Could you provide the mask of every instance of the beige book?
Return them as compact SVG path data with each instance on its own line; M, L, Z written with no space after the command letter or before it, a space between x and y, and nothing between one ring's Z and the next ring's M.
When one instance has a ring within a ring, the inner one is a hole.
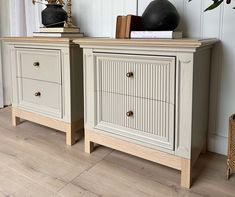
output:
M62 28L58 27L52 28L41 27L40 30L40 32L51 33L78 33L80 32L80 28L68 28L60 27Z

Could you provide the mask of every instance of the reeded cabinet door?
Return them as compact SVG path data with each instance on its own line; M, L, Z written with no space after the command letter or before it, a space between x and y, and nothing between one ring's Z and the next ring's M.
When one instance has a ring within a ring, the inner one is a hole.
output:
M96 89L97 93L96 128L133 140L159 147L165 148L170 150L174 150L174 128L175 106L175 57L150 56L134 55L110 54L95 54Z

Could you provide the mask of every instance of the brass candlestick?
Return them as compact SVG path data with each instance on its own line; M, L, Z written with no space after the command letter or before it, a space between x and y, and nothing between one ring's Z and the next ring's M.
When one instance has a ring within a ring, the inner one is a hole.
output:
M67 14L68 14L66 23L65 23L64 27L69 28L79 28L77 27L74 25L73 26L72 19L72 5L71 0L67 0L67 11L68 9Z

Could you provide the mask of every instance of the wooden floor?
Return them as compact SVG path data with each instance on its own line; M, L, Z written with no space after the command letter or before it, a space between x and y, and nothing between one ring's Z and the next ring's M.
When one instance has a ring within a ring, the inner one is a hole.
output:
M90 156L84 153L83 140L72 147L65 146L65 134L33 123L25 122L15 128L11 126L11 117L10 108L0 109L0 197L5 196L17 196L21 197L34 196L38 196L45 197L49 196L70 197L77 196L94 197L98 196L119 197L148 197L152 196L163 197L197 197L201 196L206 197L235 197L235 176L233 176L230 181L225 180L226 157L210 153L201 156L195 167L193 174L193 187L189 190L181 189L179 185L180 181L180 173L175 170L147 161L116 151L103 147L97 147L96 151Z

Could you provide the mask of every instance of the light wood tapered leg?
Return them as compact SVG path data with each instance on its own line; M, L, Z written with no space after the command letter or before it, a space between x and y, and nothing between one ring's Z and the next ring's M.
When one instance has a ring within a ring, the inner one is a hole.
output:
M66 133L66 144L70 146L74 145L76 142L76 130L72 129L69 129Z
M20 118L14 115L14 113L12 113L12 124L14 127L20 124Z
M91 154L93 152L94 148L94 142L92 142L88 139L89 138L85 136L85 152L89 154Z
M182 158L181 161L181 186L185 188L188 188L188 190L191 186L191 161L190 159L186 159Z

